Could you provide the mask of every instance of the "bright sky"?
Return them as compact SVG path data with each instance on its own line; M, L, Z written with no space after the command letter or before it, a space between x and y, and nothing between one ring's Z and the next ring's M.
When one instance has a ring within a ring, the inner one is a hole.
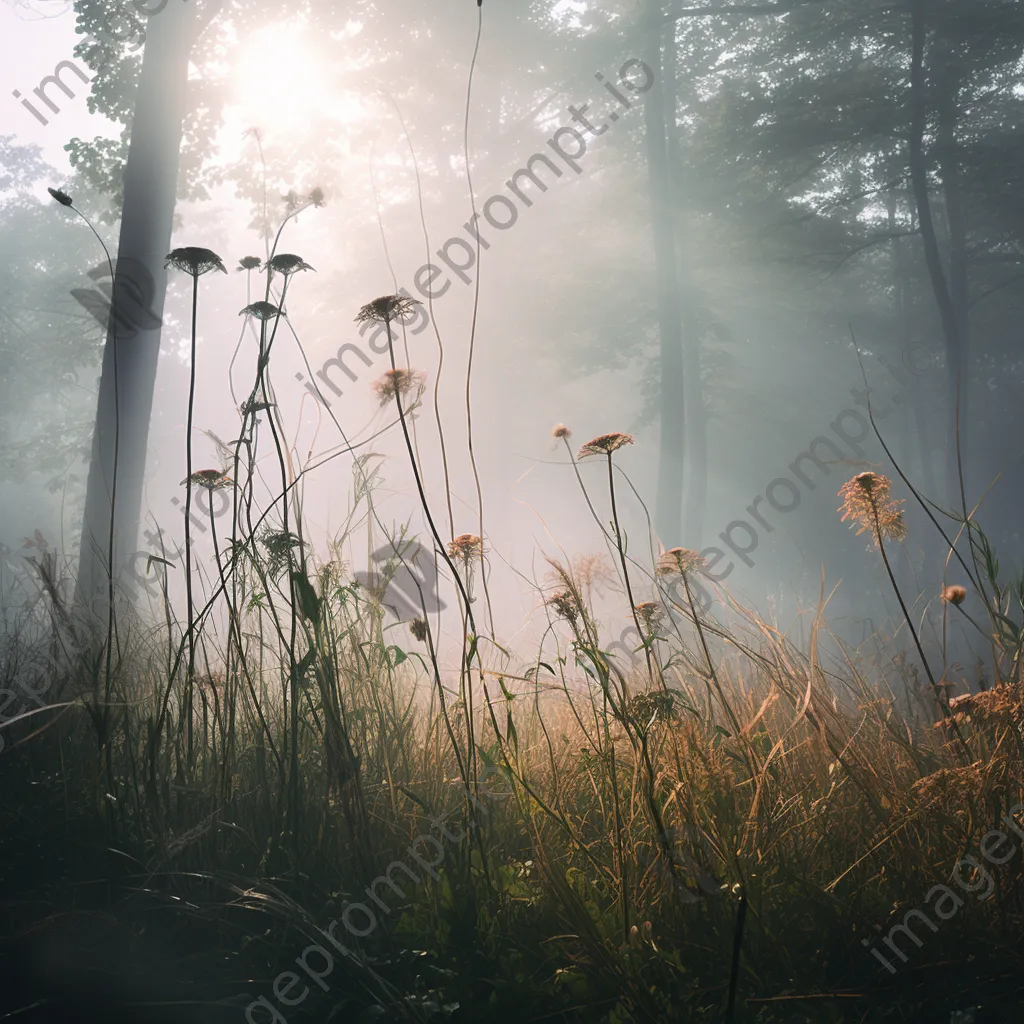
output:
M74 30L75 18L71 3L60 0L53 2L37 0L31 5L12 7L9 0L0 10L0 134L16 136L19 143L35 143L42 148L44 158L61 172L71 172L63 147L74 137L92 138L97 135L116 137L114 126L102 116L90 114L87 109L88 83L83 82L68 68L62 72L61 79L75 95L69 98L52 84L46 91L60 111L54 114L32 94L41 80L53 74L56 65L65 60L71 60L74 47L79 39ZM43 125L20 104L26 98L46 117L48 124ZM20 99L11 94L16 90L21 93ZM84 65L79 64L85 74L90 74Z

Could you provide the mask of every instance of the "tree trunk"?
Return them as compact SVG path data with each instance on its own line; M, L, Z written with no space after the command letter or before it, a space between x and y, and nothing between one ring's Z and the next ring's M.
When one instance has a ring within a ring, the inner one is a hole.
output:
M679 301L681 318L681 342L683 354L685 433L682 455L684 459L685 487L682 524L687 546L702 548L707 488L707 426L701 369L701 353L702 329L696 306L697 298L691 275L692 249L678 211L686 208L682 161L679 154L677 67L677 22L671 22L665 42L663 69L665 97L664 112L666 132L668 172L671 177L671 193L674 198L673 222L675 230ZM673 0L673 13L679 10L681 0Z
M644 112L654 255L656 264L656 281L660 347L660 445L655 517L656 531L667 548L682 543L683 447L685 441L684 388L684 369L680 306L665 122L664 64L662 49L662 0L647 0L647 15L645 59L654 77L654 82L645 99Z
M926 79L924 62L927 27L925 19L925 0L912 0L912 48L910 77L911 95L911 118L909 136L909 158L911 181L920 227L925 258L933 293L938 307L947 357L947 408L943 410L947 426L946 470L947 474L946 501L954 508L960 504L956 457L956 419L958 383L962 377L962 349L958 319L950 289L942 264L931 205L924 142L927 114Z
M162 319L167 277L164 262L170 246L188 78L188 63L196 17L195 3L171 3L156 17L149 19L124 176L123 202L111 314L104 353L87 489L75 603L79 611L90 611L104 623L108 609L109 561L117 593L134 597L134 588L126 583L125 574L137 545L149 427L161 335L161 325L136 324L114 314L130 294L153 287L149 308L157 320Z

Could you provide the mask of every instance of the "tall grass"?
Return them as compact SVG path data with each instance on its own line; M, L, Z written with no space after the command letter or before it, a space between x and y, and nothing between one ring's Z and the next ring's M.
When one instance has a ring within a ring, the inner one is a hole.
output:
M613 455L629 435L602 434L579 453L607 457L608 493L589 494L572 458L572 469L597 520L610 510L608 577L644 640L642 670L613 657L595 603L596 559L553 559L537 594L550 619L542 643L529 657L508 650L476 620L473 597L487 538L469 535L444 539L432 515L406 418L423 396L413 374L388 378L397 415L385 429L402 431L435 551L457 586L459 631L451 670L424 600L411 644L395 643L381 598L411 539L384 531L373 507L374 474L345 436L356 482L345 526L319 557L302 520L301 485L316 466L295 464L271 384L273 340L296 257L268 253L265 299L245 308L259 325L258 366L223 475L192 476L191 486L232 488L232 533L219 539L211 514L214 554L181 623L167 593L172 564L163 565L163 620L125 616L102 699L94 684L98 666L64 654L56 638L67 611L59 586L43 586L3 642L3 692L48 694L3 728L4 929L25 939L53 909L116 907L136 934L170 919L204 959L178 958L203 984L204 1019L241 1019L257 999L275 999L275 978L377 879L440 817L469 838L448 844L436 871L392 894L371 935L345 935L346 954L327 986L314 987L302 1007L277 1003L283 1019L658 1021L820 1021L945 1020L951 1009L1020 1000L1018 934L1024 919L1022 855L993 868L995 898L969 899L888 973L868 953L948 879L953 868L1024 796L1024 711L1019 672L1024 584L1003 585L995 557L973 517L960 517L971 544L970 590L942 601L941 614L966 614L991 647L993 688L966 700L935 700L946 675L922 689L910 660L874 661L829 631L823 598L803 646L717 588L720 613L702 614L689 586L700 558L677 548L644 562L628 551L619 521ZM341 555L365 538L368 551L387 541L396 551L376 592L354 582ZM260 413L267 414L280 475L278 492L261 504L254 483ZM384 296L363 307L391 333L406 300ZM868 502L880 549L885 543L877 503ZM483 803L481 781L488 773L502 782ZM14 993L1 1009L25 1010L27 995ZM277 296L269 270L286 277ZM68 859L67 841L89 855Z

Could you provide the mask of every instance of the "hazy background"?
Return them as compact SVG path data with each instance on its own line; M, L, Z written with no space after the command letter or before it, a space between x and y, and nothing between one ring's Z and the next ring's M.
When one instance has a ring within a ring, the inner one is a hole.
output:
M706 429L707 501L664 546L708 547L778 477L815 436L824 435L863 384L849 328L864 350L873 399L900 401L879 425L915 484L941 486L943 431L952 413L943 391L942 344L916 235L905 232L915 304L901 322L893 292L894 239L886 239L886 197L875 181L894 158L889 140L872 148L880 101L874 77L852 78L825 53L797 53L783 30L764 30L717 20L682 21L677 56L678 129L673 208L689 346L698 354ZM218 252L231 272L200 278L194 468L220 467L216 446L201 431L232 441L240 421L228 384L231 360L238 403L251 387L257 342L238 314L249 299L239 257L265 254L260 225L265 187L275 231L289 193L322 188L327 202L287 225L278 251L298 254L317 270L293 277L271 370L297 459L316 461L342 445L336 426L294 377L308 374L290 325L315 372L348 340L368 349L352 319L363 304L400 286L418 296L412 275L472 214L462 137L478 10L469 1L457 4L339 2L301 9L223 7L196 49L173 246L200 245ZM507 231L480 228L488 244L470 286L458 280L433 304L446 355L439 400L450 473L454 524L448 525L433 399L439 352L433 328L407 338L410 365L427 373L428 391L416 427L432 509L442 535L480 531L466 427L466 371L478 269L480 273L471 395L473 430L498 635L514 645L536 635L544 618L534 582L548 571L543 558L604 549L563 447L549 433L557 421L571 427L573 448L608 430L632 431L637 442L614 456L652 512L659 465L657 285L642 101L589 144L578 174L564 170ZM90 110L89 88L68 74L73 99L51 90L61 109L44 127L18 103L77 45L73 9L39 1L0 8L3 162L0 180L0 426L3 436L0 531L8 574L37 550L24 544L38 530L48 547L76 557L102 341L101 329L69 292L95 286L86 273L104 258L85 226L47 197L46 186L63 187L94 221L112 208L97 167L71 166L70 140L119 140L122 126ZM635 3L487 2L469 113L470 166L479 210L569 120L568 106L589 103L595 124L616 106L594 73L616 83L623 62L646 55ZM1009 182L1000 218L973 193L974 294L967 494L971 506L998 475L981 516L1008 570L1020 565L1020 292L1012 246L1024 221L1021 193ZM837 514L839 485L865 467L893 473L874 439L851 451L786 515L760 505L774 532L759 528L752 568L735 558L728 589L786 624L839 584L829 608L838 630L857 642L897 611L879 560ZM143 505L147 520L182 544L184 453L191 281L171 272ZM349 361L359 381L332 374L344 395L324 391L349 440L363 440L394 420L394 406L380 408L370 385L389 366L383 354ZM383 521L424 529L400 431L393 425L358 451L382 455L376 508ZM350 508L352 458L342 453L305 478L309 538L323 557ZM910 502L911 537L894 561L922 610L939 595L943 552ZM914 344L934 353L935 365L911 396L883 365ZM646 562L652 545L644 510L620 477L619 496L631 553ZM603 522L609 518L605 462L587 459L579 467ZM810 116L793 81L800 64L820 70L821 117ZM344 552L351 573L370 569L365 535L356 534ZM630 621L624 599L607 604L610 635ZM1021 93L1004 75L990 83L1011 110ZM770 94L781 108L771 136L757 112ZM996 131L1010 150L1019 145L1019 121L1009 116ZM266 448L260 465L270 486L277 480L276 457ZM197 549L210 565L210 536L197 534ZM847 98L846 124L826 113ZM116 218L98 229L116 247ZM262 297L264 276L254 273L252 301ZM790 53L785 69L765 55Z

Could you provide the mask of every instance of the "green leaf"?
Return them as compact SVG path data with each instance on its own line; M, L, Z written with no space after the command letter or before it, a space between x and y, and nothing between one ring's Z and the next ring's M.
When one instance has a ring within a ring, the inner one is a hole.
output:
M304 574L299 571L293 571L291 576L295 589L300 609L306 619L315 623L319 621L320 609L320 600L312 585Z

